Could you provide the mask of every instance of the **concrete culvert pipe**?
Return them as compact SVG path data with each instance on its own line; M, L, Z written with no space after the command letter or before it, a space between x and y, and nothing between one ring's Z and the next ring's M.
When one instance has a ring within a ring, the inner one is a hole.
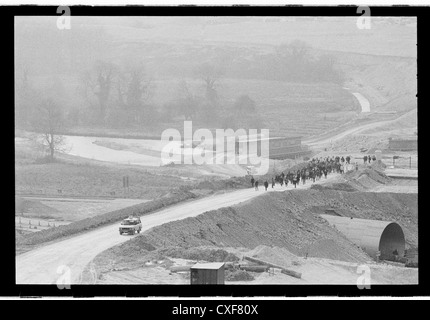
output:
M381 259L389 259L392 255L393 251L397 250L399 257L401 257L404 255L405 247L405 239L403 231L401 227L397 223L393 222L386 226L381 236L379 244L379 249L381 253Z
M374 259L375 259L379 250L381 260L392 260L394 256L393 252L397 251L399 257L404 256L405 246L405 238L404 233L400 225L395 222L374 220L350 218L351 217L343 217L321 214L321 216L348 238L352 242L362 248L368 255Z

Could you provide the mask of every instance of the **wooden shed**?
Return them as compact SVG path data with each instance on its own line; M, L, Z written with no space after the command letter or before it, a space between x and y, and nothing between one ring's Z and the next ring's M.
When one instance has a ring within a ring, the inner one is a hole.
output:
M190 277L191 285L196 284L224 284L224 277L225 265L222 261L221 263L198 263L194 265L190 268Z

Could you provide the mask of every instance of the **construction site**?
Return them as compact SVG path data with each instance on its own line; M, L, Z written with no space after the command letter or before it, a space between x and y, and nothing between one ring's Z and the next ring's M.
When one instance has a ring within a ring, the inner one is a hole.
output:
M207 284L243 285L334 284L360 285L364 281L371 285L418 284L418 148L415 19L374 18L374 28L364 35L349 19L322 18L265 20L261 17L208 17L184 18L136 17L130 20L119 17L73 17L82 23L59 46L48 42L61 36L51 29L50 19L25 17L17 20L16 80L15 192L16 284L56 284L66 276L70 284L111 285L161 284L184 285ZM185 123L191 119L194 127L211 135L219 129L259 128L258 134L247 140L233 139L233 149L228 151L213 149L214 142L200 136L186 139ZM237 158L249 160L248 147L251 142L268 143L267 171L255 173L256 166L228 160ZM102 99L98 90L105 81L111 81L112 90ZM163 161L166 145L173 146L169 155L178 156L178 161ZM194 153L211 161L200 164L187 162ZM55 144L46 140L46 122L55 133ZM57 55L45 48L58 48L68 59L56 60ZM326 27L327 39L321 42L321 26ZM165 130L178 134L163 140ZM65 114L52 112L51 107L61 107ZM145 57L145 69L134 57ZM34 39L43 39L47 44L34 43ZM271 137L259 134L267 128ZM51 37L39 37L37 32L46 33ZM28 60L38 67L28 67Z
M92 278L87 274L97 275L97 283L110 284L114 283L129 284L134 283L189 284L192 269L198 262L204 270L204 263L222 262L225 284L357 284L357 268L364 265L371 269L371 284L401 284L418 282L417 194L370 192L376 183L390 187L392 179L373 168L347 174L346 180L315 184L309 189L267 193L237 205L207 212L196 217L168 223L150 230L142 235L104 252L96 257L86 270L87 281ZM359 185L367 191L359 191L355 184ZM371 176L376 174L378 181Z
M48 283L54 281L54 264L48 258L56 251L56 262L63 261L74 266L73 283L92 284L220 284L357 284L357 271L364 266L370 270L372 284L413 284L418 282L418 199L416 177L406 175L410 169L403 169L403 177L396 176L396 169L389 169L381 160L341 174L334 172L314 182L309 181L305 184L269 187L267 191L262 188L257 191L249 185L249 176L228 179L223 187L200 183L197 189L190 189L186 192L207 195L183 199L179 204L168 205L164 196L160 199L161 208L154 207L144 214L141 208L152 201L94 217L96 225L107 224L93 230L91 218L31 233L19 239L17 244L23 253L17 256L17 261L24 272L17 274L21 282ZM103 216L118 217L121 212L140 216L142 233L133 235L117 235L119 222L105 224ZM207 276L211 272L217 272L217 276ZM70 249L64 253L63 247ZM31 268L28 260L34 263ZM73 257L80 257L72 262Z

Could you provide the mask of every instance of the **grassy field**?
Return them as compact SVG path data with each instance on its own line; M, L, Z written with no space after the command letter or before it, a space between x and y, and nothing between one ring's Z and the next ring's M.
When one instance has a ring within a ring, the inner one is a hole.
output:
M54 163L38 163L41 154L34 150L34 146L27 144L16 143L15 162L15 186L17 194L53 196L101 197L118 198L153 199L169 193L173 188L191 185L195 180L180 177L177 170L172 169L158 172L137 167L116 165L60 155L58 161ZM126 191L123 186L123 176L129 176L129 187Z
M145 172L146 171L138 168L119 168L115 169L107 166L83 165L79 165L64 163L53 163L49 164L38 164L18 165L15 167L16 181L16 192L19 194L42 195L58 195L61 189L61 195L72 196L99 197L118 197L122 198L127 197L141 199L152 199L168 193L172 188L187 185L187 181L177 177L167 176L162 176ZM129 191L123 188L123 176L129 176Z
M53 228L47 229L37 232L20 236L16 240L16 253L20 253L30 249L42 243L77 234L81 232L119 221L132 215L142 215L150 213L167 206L175 204L196 197L196 195L190 192L184 191L178 191L167 196L144 203L109 212L92 217L73 222L67 225L63 225Z
M121 209L130 206L131 206L151 200L133 199L102 199L98 198L94 199L88 198L47 197L18 197L17 202L17 214L23 213L26 218L31 218L54 219L57 221L71 222L95 216L104 213Z
M409 21L396 21L396 18L384 18L372 17L371 29L363 31L357 27L357 17L284 17L241 17L232 22L232 17L208 17L200 19L200 25L195 24L199 17L189 17L168 19L146 18L141 21L143 25L126 25L126 18L99 18L97 22L104 25L112 36L125 42L136 43L143 43L151 41L157 42L161 40L165 42L187 42L192 43L204 36L205 43L214 44L225 44L238 43L250 47L260 45L277 45L283 42L289 42L293 39L299 38L320 49L387 55L412 56L416 53L414 38L410 36L416 34L416 18ZM278 13L288 15L288 7L284 13Z

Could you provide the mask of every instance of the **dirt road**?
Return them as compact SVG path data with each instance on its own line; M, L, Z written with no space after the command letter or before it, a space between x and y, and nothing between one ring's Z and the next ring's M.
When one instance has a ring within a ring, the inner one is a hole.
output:
M99 253L111 247L126 241L134 236L120 236L118 230L118 224L114 224L67 239L53 243L17 256L16 261L16 284L55 284L64 280L73 284L80 284L80 276L85 266ZM251 188L211 196L201 199L184 203L141 217L144 231L156 226L172 221L196 216L205 212L223 207L231 206L250 199L264 193L264 187L261 186L258 192ZM270 186L268 192L290 190L294 188L291 184L287 188L278 185L272 190ZM339 174L330 174L327 179L321 179L318 184L332 181L337 178ZM297 189L309 188L312 184L308 183L304 185L299 185Z

